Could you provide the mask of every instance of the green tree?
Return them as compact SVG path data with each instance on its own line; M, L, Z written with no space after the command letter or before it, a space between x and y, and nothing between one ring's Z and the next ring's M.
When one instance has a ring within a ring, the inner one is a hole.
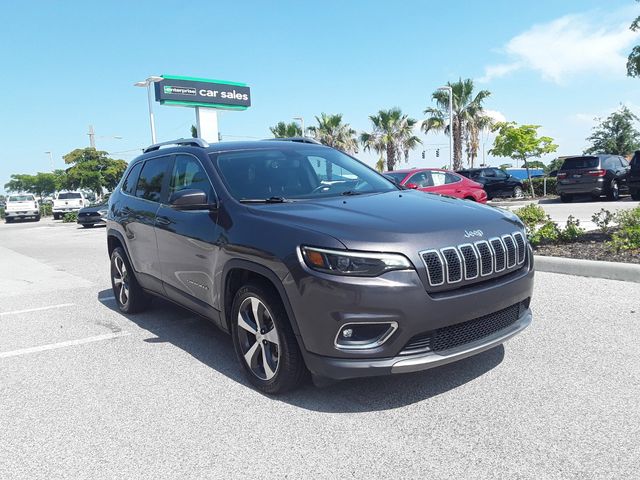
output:
M71 166L66 171L66 187L74 189L82 188L95 192L97 196L101 196L104 189L111 191L114 189L127 167L127 163L123 160L112 159L108 157L108 153L104 151L100 151L91 147L86 148L76 149L63 156L65 163Z
M632 50L628 57L627 66L627 75L631 77L636 77L640 76L640 45L635 45ZM640 16L637 16L630 26L630 31L636 32L640 30Z
M197 138L198 136L197 127L195 125L191 125L191 137L193 138Z
M3 186L7 191L15 193L18 192L26 192L31 193L31 190L34 183L34 176L26 174L12 174L9 181Z
M281 121L274 126L269 128L275 138L286 138L291 137L302 136L302 131L298 123L295 122L287 123Z
M564 162L564 158L557 158L548 163L544 168L545 174L549 174L550 172L559 170Z
M479 133L483 122L489 123L489 120L483 120L484 114L482 103L491 93L487 90L482 90L474 95L474 85L471 79L460 80L453 83L447 83L452 89L452 96L453 120L448 120L449 92L445 90L437 90L432 94L432 98L436 103L436 108L428 107L423 111L428 116L422 123L422 130L426 133L433 131L443 131L448 135L453 134L453 166L454 170L462 168L462 159L463 143L466 137L471 145L467 150L469 155L469 162L473 161L477 156L479 141L471 138L472 131L474 139L479 138Z
M545 164L541 161L537 160L533 160L531 161L527 161L526 164L527 167L532 168L539 169L537 168L543 169L545 168Z
M494 142L494 147L488 152L492 155L499 157L506 157L522 161L526 169L532 196L535 196L531 179L528 160L531 158L538 158L545 154L556 152L558 146L554 144L552 138L545 136L539 137L537 132L540 126L536 125L523 125L519 126L514 122L499 122L494 125L493 131L498 132Z
M592 135L586 139L592 145L583 152L586 154L593 154L606 153L625 156L631 154L640 147L640 134L633 125L638 122L639 118L626 107L622 106L619 111L614 112L603 120L597 119L601 122L593 129Z
M356 153L358 144L355 130L351 128L349 124L342 122L342 114L338 114L328 115L322 112L320 117L316 116L315 118L319 126L312 126L308 128L314 138L323 144L350 153Z
M373 115L369 117L373 125L372 132L365 132L360 135L360 140L363 146L366 151L372 150L379 154L384 154L386 158L386 167L388 171L392 171L403 154L406 162L408 159L409 151L422 142L418 137L414 135L414 127L417 122L415 119L410 118L398 108L393 108L388 110L380 110L377 115Z

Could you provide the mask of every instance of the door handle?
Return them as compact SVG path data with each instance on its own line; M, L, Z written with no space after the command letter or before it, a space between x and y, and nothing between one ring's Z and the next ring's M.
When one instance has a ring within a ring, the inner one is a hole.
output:
M163 226L167 226L171 224L173 222L166 217L156 217L156 223Z

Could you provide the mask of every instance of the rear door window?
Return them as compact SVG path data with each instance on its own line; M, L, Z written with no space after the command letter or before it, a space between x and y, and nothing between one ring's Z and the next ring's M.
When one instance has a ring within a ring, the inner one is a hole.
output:
M142 167L143 162L139 162L131 168L129 173L123 182L122 191L126 193L131 195L135 195L135 192L139 174Z
M80 193L76 192L68 192L64 193L60 193L57 198L63 200L76 199L81 199L82 197Z
M591 156L582 156L580 157L571 157L565 159L562 166L560 170L571 170L586 169L597 168L599 164L599 158Z
M171 157L161 157L148 160L144 164L137 183L136 196L143 199L155 202L161 202L162 189L171 161Z
M640 169L640 151L636 151L633 157L630 162L630 165L632 169Z

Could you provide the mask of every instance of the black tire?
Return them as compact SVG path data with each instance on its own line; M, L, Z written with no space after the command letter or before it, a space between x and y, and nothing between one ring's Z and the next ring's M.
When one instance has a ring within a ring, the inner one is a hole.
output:
M150 298L139 285L125 252L121 247L116 247L111 254L110 273L113 292L117 304L120 311L127 314L131 314L140 312L146 309L149 304Z
M60 219L60 215L56 213L53 213L53 218L54 220L58 220Z
M620 196L619 185L617 181L613 180L607 193L607 199L611 201L615 201L619 200Z
M512 193L512 197L515 198L523 198L524 196L524 194L523 189L519 186L515 186L513 189Z
M83 224L81 225L85 228L91 228L95 225L93 224Z
M236 355L249 381L259 390L268 394L279 394L297 388L306 374L306 367L287 314L278 295L270 289L260 284L253 283L240 288L234 298L230 319L233 343ZM257 362L255 366L250 366L245 356L250 355L249 363ZM239 317L244 319L245 327L240 326ZM258 321L254 321L254 312L258 312ZM256 301L259 305L253 309ZM240 316L241 308L244 313Z
M631 191L631 196L632 200L639 201L640 201L640 191L633 191L632 193Z
M37 222L39 222L41 220L41 216L40 215L36 215L38 216L35 216L34 220Z
M7 217L5 219L5 223L11 223L13 222L13 218Z
M573 197L571 195L565 194L561 194L560 197L561 201L565 203L569 203L573 201Z

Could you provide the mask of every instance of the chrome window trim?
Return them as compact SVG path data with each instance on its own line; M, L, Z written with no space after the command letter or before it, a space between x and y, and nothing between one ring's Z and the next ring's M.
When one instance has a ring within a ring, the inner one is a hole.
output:
M445 281L445 264L443 258L438 250L434 249L428 249L430 250L419 251L419 255L424 265L427 272L428 281L431 286L439 286L444 285ZM431 276L429 272L429 269L423 256L423 255L427 253L436 253L440 262L442 273L442 282L436 284L432 282Z
M481 277L486 277L491 275L494 273L495 255L492 247L488 240L481 240L474 243L474 245L481 259L480 268L479 272ZM483 274L482 271L482 256L479 249L476 247L480 244L485 244L489 250L489 254L491 257L491 268L489 273Z
M473 244L469 243L465 243L467 244L462 244L457 247L460 252L462 257L464 268L464 280L472 280L477 278L480 274L480 255L476 250ZM470 247L474 254L476 261L476 275L472 277L467 275L467 263L464 255L462 252L462 247Z
M461 282L464 277L463 272L462 260L457 248L452 246L448 247L440 248L445 264L447 283L450 284L455 284ZM444 252L449 250L453 250L457 256L460 267L460 280L452 281L449 276L449 264Z
M493 253L494 265L494 272L497 273L505 271L507 268L507 256L506 247L500 237L494 237L489 240L489 244L491 249ZM504 255L503 254L504 260L504 266L499 271L497 268L497 255L494 248L492 244L493 240L498 240L503 249Z
M517 265L518 261L518 249L517 244L513 236L509 234L504 234L506 235L502 235L501 239L505 247L506 261L506 265L507 269L512 269ZM514 248L514 259L513 264L510 264L509 261L508 249L506 246L505 238L509 238L513 242Z

